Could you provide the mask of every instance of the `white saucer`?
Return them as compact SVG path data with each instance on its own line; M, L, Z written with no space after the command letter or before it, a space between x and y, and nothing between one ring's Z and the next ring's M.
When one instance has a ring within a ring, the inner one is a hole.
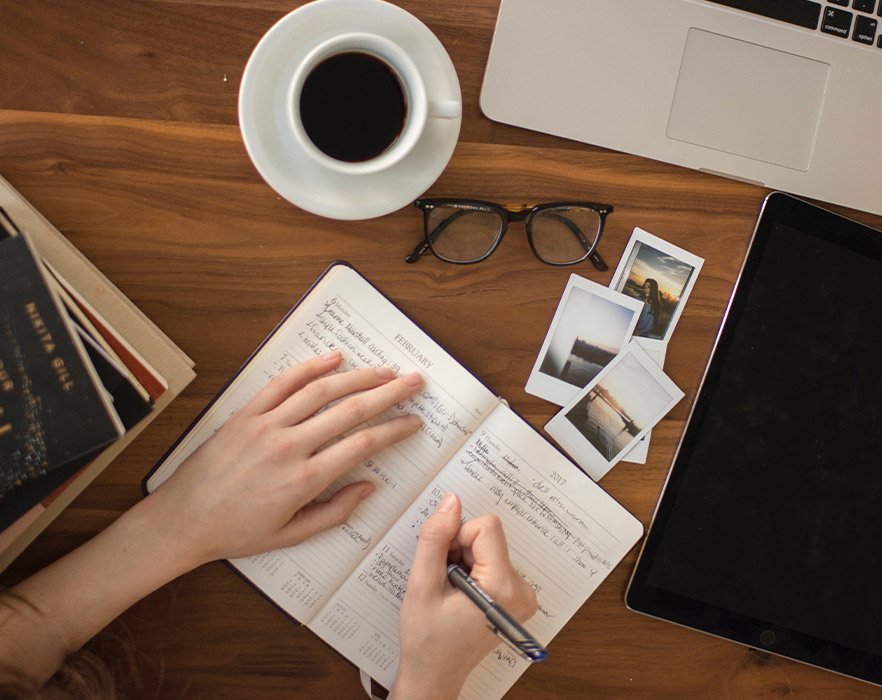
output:
M429 118L420 141L402 161L382 172L371 175L352 175L335 172L321 166L302 150L289 127L286 115L287 91L299 62L316 45L340 33L358 31L372 32L396 42L408 53L422 73L430 100L461 100L460 86L451 60L440 41L421 21L401 8L381 0L315 0L280 19L258 43L245 68L239 94L239 120L245 146L259 173L281 196L303 209L325 217L351 220L378 217L407 205L427 190L441 174L453 153L460 131L461 117L451 119Z

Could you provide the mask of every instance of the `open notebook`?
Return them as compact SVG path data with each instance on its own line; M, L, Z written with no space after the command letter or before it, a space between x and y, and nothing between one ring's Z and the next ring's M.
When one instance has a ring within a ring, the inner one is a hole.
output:
M447 491L460 495L466 519L490 512L500 515L507 535L512 563L537 592L539 611L525 626L546 645L641 537L643 525L552 446L501 400L349 266L337 263L329 268L146 479L145 488L152 492L202 443L276 374L291 365L336 347L343 351L345 369L383 364L402 372L419 370L426 380L420 392L379 419L407 411L423 418L422 431L370 459L332 485L322 499L346 483L369 478L378 490L358 508L347 524L319 535L298 546L233 561L232 565L275 603L387 688L392 684L398 664L398 618L420 527ZM468 678L461 697L485 700L501 697L529 664L502 644Z

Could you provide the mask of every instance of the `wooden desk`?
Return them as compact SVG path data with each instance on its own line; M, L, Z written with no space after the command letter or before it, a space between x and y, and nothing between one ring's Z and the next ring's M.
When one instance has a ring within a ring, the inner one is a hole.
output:
M370 222L338 222L310 215L282 200L260 178L246 155L237 126L237 94L241 73L255 43L278 18L301 3L278 0L5 0L0 23L0 174L7 178L196 361L198 376L185 393L1 576L5 586L53 560L90 537L140 498L140 479L331 260L349 260L538 428L554 414L555 407L522 391L567 277L573 271L606 285L634 226L640 226L707 259L670 346L666 369L687 397L654 431L647 465L620 464L602 481L604 487L645 523L649 522L765 194L764 189L493 123L481 115L477 100L499 1L401 0L400 4L428 24L448 50L461 80L464 103L462 137L448 168L429 191L433 196L462 195L509 203L585 198L615 204L599 249L612 268L601 275L587 262L574 270L546 267L533 258L518 225L490 260L471 267L450 266L428 257L411 266L403 261L421 235L420 213L410 207ZM214 563L182 577L134 607L109 629L131 644L143 686L136 696L210 698L361 697L357 673L309 631L298 627L222 564ZM508 697L626 697L879 696L870 686L630 613L621 601L637 552L632 553L554 641L549 661L528 671ZM858 220L882 228L882 218L849 211ZM107 654L123 652L111 643Z

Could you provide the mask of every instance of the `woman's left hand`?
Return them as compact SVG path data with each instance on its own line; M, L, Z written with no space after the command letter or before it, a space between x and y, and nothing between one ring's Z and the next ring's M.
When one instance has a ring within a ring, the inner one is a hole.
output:
M373 492L374 486L365 480L342 487L325 503L310 503L336 479L386 447L418 431L420 419L411 415L399 416L367 427L363 424L416 393L422 378L415 373L396 378L389 368L372 368L329 374L340 362L339 353L328 353L287 370L273 380L190 457L150 496L175 523L173 535L178 546L187 545L196 562L244 556L298 544L316 533L344 523L362 500ZM351 430L349 435L320 449Z

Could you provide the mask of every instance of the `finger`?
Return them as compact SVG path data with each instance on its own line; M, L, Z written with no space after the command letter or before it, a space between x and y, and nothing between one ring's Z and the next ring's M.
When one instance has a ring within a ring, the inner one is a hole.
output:
M340 351L332 351L305 361L287 369L275 377L252 398L240 413L258 415L265 413L275 408L312 381L336 368L340 364L341 356Z
M418 542L409 580L409 587L416 591L425 591L439 595L444 589L447 581L447 559L451 543L460 527L461 519L461 502L455 494L449 493L444 497L433 515L428 518L420 529Z
M275 410L274 415L281 425L295 425L312 416L327 405L352 394L365 391L382 385L395 378L395 372L386 366L376 368L367 368L336 373L317 379L290 396Z
M339 477L389 446L417 432L421 425L421 420L415 414L396 417L373 426L358 431L332 444L310 458L305 469L301 466L301 473L306 473L306 488L308 493L317 494Z
M454 541L454 546L462 549L464 561L471 567L478 565L485 567L489 570L500 570L511 565L506 538L500 519L495 515L485 515L465 522L459 530Z
M301 425L316 449L327 442L355 428L413 395L422 383L422 377L417 373L410 373L372 389L346 399L305 421Z
M491 515L468 521L460 528L453 546L462 546L464 558L471 568L470 574L496 598L503 603L508 611L521 621L529 619L536 611L536 598L535 591L511 565L505 534L501 522L497 516Z
M282 529L279 534L279 547L294 546L319 533L346 523L360 503L375 491L375 485L368 481L360 481L342 487L325 503L307 505L299 510L294 516Z

